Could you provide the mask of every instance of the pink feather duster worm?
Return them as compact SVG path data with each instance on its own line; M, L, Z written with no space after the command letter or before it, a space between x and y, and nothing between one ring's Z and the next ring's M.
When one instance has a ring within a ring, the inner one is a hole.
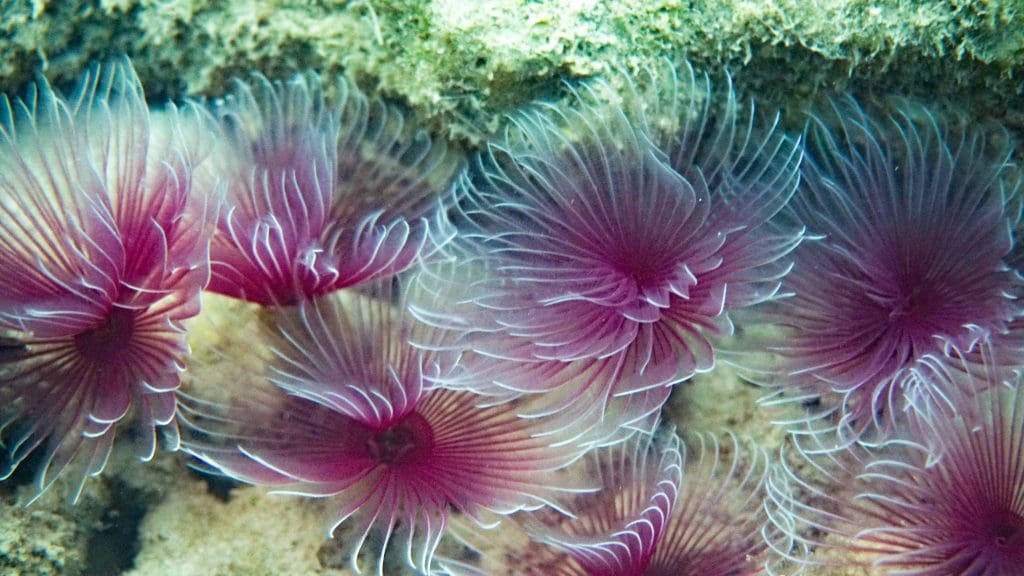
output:
M431 254L454 235L440 198L461 161L425 131L411 126L404 111L375 98L367 98L354 84L342 78L337 84L336 104L327 103L320 78L311 74L275 84L258 75L251 83L237 82L235 91L214 110L225 141L211 166L227 189L227 205L221 217L212 246L213 274L210 291L259 303L283 305L393 275L410 268L422 256Z
M450 560L441 562L448 574L462 576L509 574L532 576L738 576L764 573L769 559L769 539L778 547L784 533L769 526L763 504L770 465L768 454L729 435L724 445L715 436L695 435L689 437L693 449L690 455L673 432L661 438L639 433L624 442L592 452L582 464L586 475L602 488L572 496L563 506L571 516L545 509L526 514L521 523L533 539L525 548L511 551L502 559L507 571L491 566L490 557L479 567Z
M929 111L909 105L882 122L874 120L851 99L835 103L834 118L814 118L809 130L811 146L802 191L791 205L794 212L820 240L806 243L795 253L795 268L784 284L794 297L781 300L772 318L790 329L775 346L783 358L780 385L791 397L820 399L824 411L812 418L837 415L823 424L839 431L841 446L872 431L885 435L907 404L907 394L942 393L922 363L945 355L950 348L968 352L987 340L1013 341L1004 336L1021 307L1016 298L1021 280L1005 263L1011 248L1009 203L1020 185L1009 164L1011 149L1003 133L992 137L958 124L944 125ZM1011 361L1020 355L1007 350L999 356Z
M489 395L508 398L541 394L523 414L537 417L558 413L551 421L602 441L625 427L647 429L670 392L670 385L712 368L715 361L713 339L733 333L729 312L772 299L788 266L784 256L801 240L800 229L782 230L769 222L796 189L800 156L799 144L776 130L756 131L731 92L713 93L707 78L678 79L674 71L658 81L657 97L671 99L669 137L657 137L632 107L609 103L638 94L615 95L603 83L581 89L566 108L546 104L513 117L506 137L490 144L458 181L457 223L461 234L449 251L458 263L431 267L420 278L433 300L413 307L423 321L463 335L463 345L473 352L465 357L463 372L445 385L470 387Z
M502 514L542 506L561 489L554 473L579 456L579 450L567 445L553 446L554 439L537 437L535 422L518 418L509 405L487 407L475 393L435 388L432 383L454 367L454 357L420 350L407 343L414 336L429 342L431 338L391 301L391 291L377 285L370 296L343 292L301 304L294 318L284 320L269 377L273 390L254 381L244 397L230 406L192 399L184 404L182 418L191 430L184 448L228 477L290 493L329 498L332 505L331 533L344 522L350 539L345 543L355 572L362 573L357 557L367 541L373 542L377 560L373 573L384 573L391 541L413 570L428 571L450 515L458 512L488 527Z
M143 439L142 456L149 459L156 447L155 428L162 428L176 445L175 394L187 349L182 322L199 311L199 292L209 279L208 242L216 216L216 201L190 194L192 158L184 142L182 115L175 109L159 130L147 107L139 81L127 62L88 72L74 98L63 99L41 80L24 100L0 100L0 327L6 338L0 357L0 440L0 478L8 476L31 453L39 454L38 486L40 494L64 473L77 487L71 491L76 500L86 477L102 471L120 425L134 412Z
M888 574L927 576L958 574L974 576L1008 576L1019 573L1024 563L1024 390L1017 381L1013 386L1001 385L1002 371L946 358L945 364L960 364L954 372L942 364L935 364L934 379L942 381L948 403L937 404L927 395L916 397L904 426L885 443L868 449L856 444L840 451L823 451L814 441L828 441L818 436L805 437L799 446L808 466L788 466L770 480L769 491L779 510L788 510L777 524L801 544L795 550L816 550L815 554L793 554L792 560L814 569L835 564L827 551L836 548L857 553L843 556L842 565L857 563L882 569Z

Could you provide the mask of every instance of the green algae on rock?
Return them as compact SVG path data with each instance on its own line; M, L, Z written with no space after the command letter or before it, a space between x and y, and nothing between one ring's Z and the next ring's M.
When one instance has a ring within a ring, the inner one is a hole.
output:
M57 576L79 574L86 568L90 537L99 526L103 512L109 502L109 495L99 483L94 483L83 495L78 506L68 510L65 488L61 483L31 507L24 507L24 501L29 495L0 494L0 572L6 576Z
M203 0L101 0L89 2L48 2L16 0L1 8L0 89L14 91L39 69L62 85L69 84L88 63L123 52L132 58L153 100L185 95L221 95L229 78L256 70L277 78L310 68L330 75L345 69L358 80L403 100L448 137L475 145L499 127L505 114L531 101L554 93L563 79L588 77L614 67L633 71L665 56L689 60L699 67L729 67L736 75L739 92L756 95L766 104L796 107L824 92L849 90L874 94L893 93L954 101L978 115L1000 118L1018 132L1024 131L1024 95L1015 74L1024 55L1024 5L1019 0L983 1L820 0L809 7L805 0L694 0L490 0L482 2L463 0L277 0L260 4Z
M5 518L0 523L0 572L12 576L53 576L79 572L84 564L86 545L85 531L72 520L58 513L38 508L27 509L7 500L1 500L0 505L0 517Z

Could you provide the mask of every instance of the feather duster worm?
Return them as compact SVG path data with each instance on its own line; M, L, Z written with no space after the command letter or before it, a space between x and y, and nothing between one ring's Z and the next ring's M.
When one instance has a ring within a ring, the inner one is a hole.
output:
M224 170L228 202L213 242L211 291L263 304L293 304L300 300L397 274L448 241L453 233L440 198L460 161L424 131L409 127L404 113L378 99L368 98L344 78L337 84L339 105L331 106L325 100L320 79L310 74L280 84L257 76L250 85L239 81L235 90L216 111L225 141L217 170Z
M804 450L804 456L816 473L798 475L791 466L770 482L769 492L790 511L785 524L804 549L819 549L817 554L792 558L808 566L829 565L828 550L837 548L858 553L842 560L844 565L859 561L884 569L887 574L926 576L957 574L976 576L1007 576L1019 573L1024 563L1024 387L998 385L999 374L962 364L955 373L936 363L936 371L951 379L943 383L955 412L931 402L927 395L916 398L904 430L881 446L868 449L855 445L843 451L812 455L821 449ZM788 485L797 489L776 490L774 486Z
M389 293L373 290L386 298L340 293L300 305L297 320L285 321L269 378L283 394L249 392L233 406L216 405L194 399L183 404L182 419L191 431L184 448L229 477L291 493L329 498L335 508L331 533L343 522L354 535L348 544L353 570L361 572L357 556L369 538L377 543L377 575L385 571L385 551L393 539L412 568L427 572L450 515L457 511L486 526L492 515L539 507L558 489L552 473L580 456L576 448L550 446L551 439L536 438L535 423L518 418L509 406L481 407L481 398L469 392L433 388L430 383L452 369L451 358L413 348L406 341L422 328L389 302Z
M715 361L711 338L732 333L728 312L772 298L787 267L781 258L799 241L800 232L778 233L764 225L795 190L800 154L797 143L773 131L758 137L752 125L743 124L731 90L722 108L686 109L668 156L653 142L645 125L616 104L598 104L602 84L579 92L569 107L542 106L515 116L506 137L490 144L458 181L457 223L462 233L451 251L460 264L427 272L421 279L442 305L415 307L422 320L466 335L466 346L475 353L465 358L465 382L484 393L502 397L544 392L549 401L528 416L561 413L557 422L610 431L650 420L670 393L667 385L711 369ZM710 85L692 79L688 88L711 100ZM678 89L664 97L680 98Z
M639 433L624 443L592 452L585 461L586 473L603 489L574 496L565 506L571 518L546 509L527 514L522 523L534 540L525 550L511 553L510 562L516 567L507 573L530 576L701 576L758 574L764 571L768 547L762 530L768 521L762 508L769 461L766 452L755 447L749 450L731 434L724 446L713 436L691 435L694 453L690 459L675 433L661 438ZM443 565L452 574L481 574L478 568L446 560Z
M176 443L175 394L187 349L181 322L199 312L199 292L209 278L208 245L216 214L214 202L190 195L191 160L183 145L184 136L173 128L153 129L141 86L131 67L126 63L87 73L75 98L64 100L41 81L23 101L0 100L0 328L10 341L0 353L0 437L6 458L0 462L0 478L7 477L31 452L41 453L38 486L40 494L67 470L76 500L85 478L102 471L119 426L133 409L146 442L141 453L148 459L155 449L155 428L162 427Z
M1010 146L959 126L947 129L928 111L908 105L884 124L871 119L852 99L835 103L836 128L820 117L813 119L809 129L811 146L801 195L791 204L794 214L823 240L805 243L795 254L795 271L787 277L785 288L795 296L780 302L775 320L793 329L777 347L784 359L783 389L797 389L806 396L822 397L828 411L839 413L838 431L849 438L859 438L869 427L884 433L905 404L903 395L912 388L925 393L933 386L915 367L922 358L941 356L948 347L966 350L1007 330L1009 321L1021 310L1014 296L1021 283L1004 262L1011 245L1006 205L1019 186L1008 174Z
M674 434L659 447L650 435L638 434L628 441L597 452L587 461L590 474L602 488L599 492L579 495L565 507L574 514L572 518L542 511L528 520L527 527L536 542L550 548L549 554L538 554L534 559L536 564L525 569L524 574L557 574L586 576L612 575L635 576L658 568L655 558L661 540L668 531L683 480L684 457L678 439ZM548 555L546 563L536 561Z

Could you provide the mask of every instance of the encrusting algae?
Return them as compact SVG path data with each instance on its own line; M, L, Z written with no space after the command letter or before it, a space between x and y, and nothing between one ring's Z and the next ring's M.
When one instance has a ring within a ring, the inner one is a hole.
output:
M978 116L995 118L1020 131L1024 101L1017 76L1024 48L1021 30L1024 11L1016 1L928 0L920 2L849 0L716 1L644 0L486 0L401 0L229 2L202 0L70 0L59 2L15 0L0 8L0 86L10 94L42 71L60 86L72 86L86 66L120 52L131 56L150 97L157 101L189 95L221 96L232 78L256 72L283 79L299 71L316 70L330 77L344 70L361 82L408 103L430 127L450 140L478 144L500 127L506 114L539 98L552 98L564 79L584 78L613 69L637 70L667 56L691 61L699 67L728 68L735 74L740 95L757 97L767 105L797 111L823 93L848 91L954 102Z

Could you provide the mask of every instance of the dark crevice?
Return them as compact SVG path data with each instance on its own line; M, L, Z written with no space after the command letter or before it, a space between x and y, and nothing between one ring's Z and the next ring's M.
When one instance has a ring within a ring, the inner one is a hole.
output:
M110 506L104 513L100 520L101 526L89 539L87 550L87 564L81 575L85 576L116 576L134 567L134 559L140 548L139 535L139 527L147 509L141 504L140 495L122 483L116 482L112 486L113 497Z
M207 487L207 492L222 502L228 502L231 498L231 493L235 487L242 485L239 482L218 474L206 472L195 468L189 468L190 473L204 482Z
M813 397L801 401L801 405L807 408L816 408L821 406L821 397Z
M45 450L37 449L32 452L18 464L9 477L0 484L0 490L8 490L13 494L17 488L35 483L40 469L43 464ZM10 454L1 443L0 446L0 474L6 474L14 464L10 458Z

